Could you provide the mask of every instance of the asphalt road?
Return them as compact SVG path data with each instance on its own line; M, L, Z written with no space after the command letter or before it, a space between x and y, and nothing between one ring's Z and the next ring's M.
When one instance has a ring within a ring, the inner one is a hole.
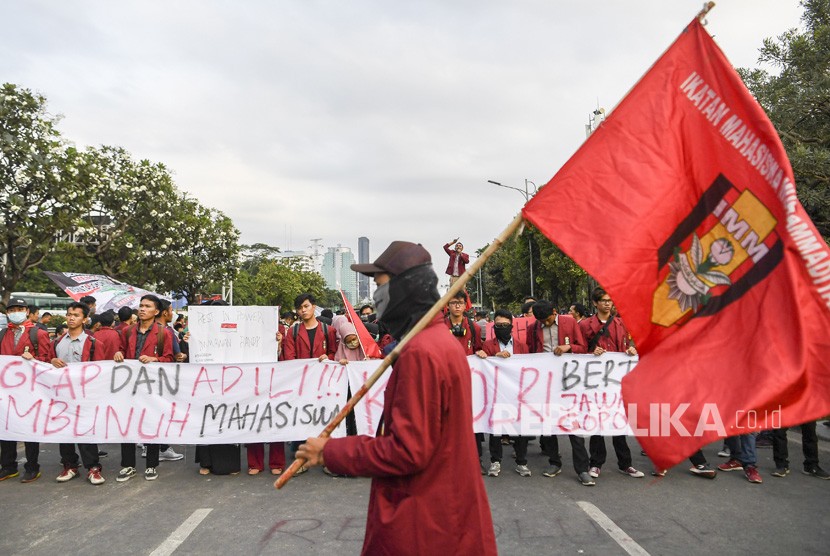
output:
M175 446L187 459L160 464L158 481L148 482L141 475L125 483L116 483L118 445L104 447L113 455L103 460L106 483L96 487L79 478L61 485L53 481L61 469L56 445L42 444L42 479L28 485L13 479L0 483L0 555L81 554L85 556L119 554L358 554L362 544L369 488L369 479L331 478L317 468L291 481L281 492L274 489L271 475L199 476L191 447ZM687 463L672 469L664 479L634 479L617 472L609 440L609 461L595 487L582 487L569 465L553 480L540 475L546 463L536 443L531 444L528 460L534 476L522 478L513 471L512 450L506 448L501 477L485 477L500 554L830 554L830 482L800 474L800 434L791 432L790 449L793 473L785 478L770 477L773 467L771 449L759 449L759 466L765 483L749 484L741 472L719 473L715 481L689 475ZM647 472L651 467L631 438L635 466ZM830 468L830 443L820 442L820 456L826 468ZM703 449L711 464L724 461L716 456L719 444ZM560 441L564 462L571 462L568 441Z

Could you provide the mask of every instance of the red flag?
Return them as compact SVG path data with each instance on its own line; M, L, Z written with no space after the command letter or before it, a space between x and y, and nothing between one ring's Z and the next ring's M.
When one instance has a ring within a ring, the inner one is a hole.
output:
M351 323L355 326L361 346L367 358L384 358L377 343L369 333L364 324L357 315L355 311L347 299L342 289L340 292L346 311L346 315Z
M525 208L522 214L607 288L632 334L641 357L636 369L622 381L622 389L632 427L655 464L666 469L716 438L809 421L830 414L830 251L796 198L792 169L775 129L713 40L696 18L590 138Z

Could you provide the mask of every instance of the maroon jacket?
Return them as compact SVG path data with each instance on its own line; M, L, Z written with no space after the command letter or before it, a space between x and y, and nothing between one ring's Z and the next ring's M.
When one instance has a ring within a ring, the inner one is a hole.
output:
M571 353L583 354L587 352L587 343L581 330L574 318L568 315L557 314L558 330L558 345L571 344ZM531 353L540 353L543 351L544 339L542 321L536 321L530 328L528 336L528 347Z
M167 333L164 326L157 322L153 322L140 354L158 358L160 362L173 362L174 358L172 340L172 335ZM139 325L137 324L126 329L123 334L120 351L121 351L125 359L137 359L135 356L137 329ZM160 329L164 337L162 348L162 353L158 355L158 335Z
M37 332L37 336L38 348L36 353L30 337L30 326L25 326L23 334L17 345L14 344L14 329L8 326L0 347L0 354L14 356L22 356L27 346L30 352L38 361L49 363L55 355L53 345L48 333L40 328L34 327Z
M472 322L473 330L470 330L470 319L464 315L462 325L465 331L465 336L453 336L460 344L466 355L472 355L481 349L482 345L480 326ZM447 327L451 328L452 326L449 315L443 318Z
M101 328L96 332L94 336L96 340L96 357L99 352L105 354L102 360L112 360L116 352L118 352L121 348L123 336L115 328Z
M296 323L286 330L283 341L283 360L318 358L325 353L329 359L333 360L337 347L336 332L333 326L326 326L328 330L327 335L322 333L323 323L318 320L317 331L314 336L314 345L311 349L308 333L302 322Z
M450 244L448 243L444 245L444 250L450 257L448 266L445 272L452 277L453 273L453 268L455 264L455 259L458 258L458 268L459 276L463 274L466 270L465 265L469 263L469 255L463 252L460 254L455 251L450 249Z
M629 336L627 329L622 321L619 317L615 317L609 326L606 334L599 338L597 345L607 351L616 352L625 352L630 345ZM596 315L580 321L579 326L585 338L587 345L591 340L602 328L603 324Z
M471 437L472 426L470 368L459 345L448 333L439 316L405 346L394 365L385 390L382 423L377 437L357 436L330 439L322 452L326 465L333 473L373 477L362 554L465 554L485 555L496 554L496 545L490 509L480 472L475 445Z
M488 356L494 356L501 351L501 347L497 338L494 337L484 342L481 348ZM525 343L518 339L515 333L512 337L513 343L513 355L524 354L528 354L529 352L528 348Z

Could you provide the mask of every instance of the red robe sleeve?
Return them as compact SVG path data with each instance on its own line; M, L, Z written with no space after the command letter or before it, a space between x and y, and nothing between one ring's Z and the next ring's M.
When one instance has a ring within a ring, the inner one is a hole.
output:
M385 422L390 424L378 437L358 436L332 439L326 444L323 455L327 467L335 473L374 477L411 475L422 471L427 465L441 439L442 420L444 412L441 401L447 399L445 392L447 386L438 379L442 357L438 354L421 351L415 353L406 349L398 358L386 389L386 399L394 398L390 416Z
M292 360L296 359L296 340L293 334L294 326L287 328L283 337L282 358L284 360Z

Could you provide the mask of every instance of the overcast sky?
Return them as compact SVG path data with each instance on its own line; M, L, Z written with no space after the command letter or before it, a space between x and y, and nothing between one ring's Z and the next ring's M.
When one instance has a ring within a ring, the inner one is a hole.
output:
M0 78L45 94L52 112L64 115L59 130L78 146L112 144L172 168L178 187L231 217L246 243L260 242L301 250L320 237L326 247L342 244L357 250L357 236L369 236L373 260L392 239L403 239L425 243L442 273L446 258L440 246L459 235L470 253L498 235L522 207L523 195L486 183L490 179L523 189L526 179L543 186L583 142L588 115L598 105L610 110L692 19L703 3L697 0L591 1L450 0L402 2L379 1L59 1L1 0L5 24L0 39ZM755 67L761 41L798 25L802 11L796 0L720 0L710 14L708 28L734 66Z

